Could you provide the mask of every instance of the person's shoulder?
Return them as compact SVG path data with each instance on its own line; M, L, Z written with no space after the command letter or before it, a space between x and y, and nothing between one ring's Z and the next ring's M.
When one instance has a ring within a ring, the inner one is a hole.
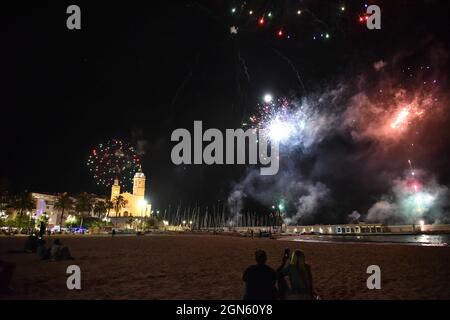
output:
M276 271L271 267L267 265L264 265L266 270L269 272L274 273L276 273Z
M251 272L251 271L255 270L256 266L254 265L250 265L250 266L246 268L245 273Z

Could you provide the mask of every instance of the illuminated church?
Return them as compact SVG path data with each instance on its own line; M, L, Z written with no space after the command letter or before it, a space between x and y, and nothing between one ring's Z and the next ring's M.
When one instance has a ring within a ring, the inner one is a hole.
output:
M119 181L117 178L114 182L111 193L111 200L114 204L117 196L122 196L127 202L125 206L119 209L119 212L115 213L115 208L111 211L110 216L113 217L149 217L151 214L151 205L145 198L145 185L146 179L144 174L141 169L136 173L133 180L133 192L131 193L127 192L121 193Z

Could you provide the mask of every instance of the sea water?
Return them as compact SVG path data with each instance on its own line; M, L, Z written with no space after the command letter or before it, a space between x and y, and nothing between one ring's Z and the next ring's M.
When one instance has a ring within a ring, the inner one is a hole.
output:
M303 235L293 236L286 238L282 238L282 240L287 240L305 242L331 242L354 243L369 243L402 244L409 245L432 246L450 246L450 234L439 234L427 235L423 234L424 235L352 235Z

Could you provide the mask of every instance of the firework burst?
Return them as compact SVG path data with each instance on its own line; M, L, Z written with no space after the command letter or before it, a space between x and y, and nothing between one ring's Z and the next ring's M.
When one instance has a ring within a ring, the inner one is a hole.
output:
M304 150L313 144L321 140L322 134L333 118L326 114L322 114L305 101L302 103L284 98L275 99L268 95L265 95L262 104L258 105L257 113L249 117L249 122L242 125L257 130L267 136L268 140L275 142L288 147L294 147L298 146Z
M127 187L132 180L135 173L140 167L140 159L137 154L135 148L127 143L120 140L113 139L105 143L100 144L91 151L87 164L92 175L98 186L99 185L109 187L113 184L115 179L119 179L122 187Z

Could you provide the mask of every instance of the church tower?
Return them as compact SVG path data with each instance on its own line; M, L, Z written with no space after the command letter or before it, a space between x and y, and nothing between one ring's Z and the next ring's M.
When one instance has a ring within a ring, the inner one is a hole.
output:
M144 173L143 174L142 169L141 167L137 173L136 171L136 173L133 180L133 195L139 197L144 197L145 193L145 181L146 179Z
M117 179L115 179L112 188L111 197L111 201L113 201L116 197L120 195L120 187L119 180Z

